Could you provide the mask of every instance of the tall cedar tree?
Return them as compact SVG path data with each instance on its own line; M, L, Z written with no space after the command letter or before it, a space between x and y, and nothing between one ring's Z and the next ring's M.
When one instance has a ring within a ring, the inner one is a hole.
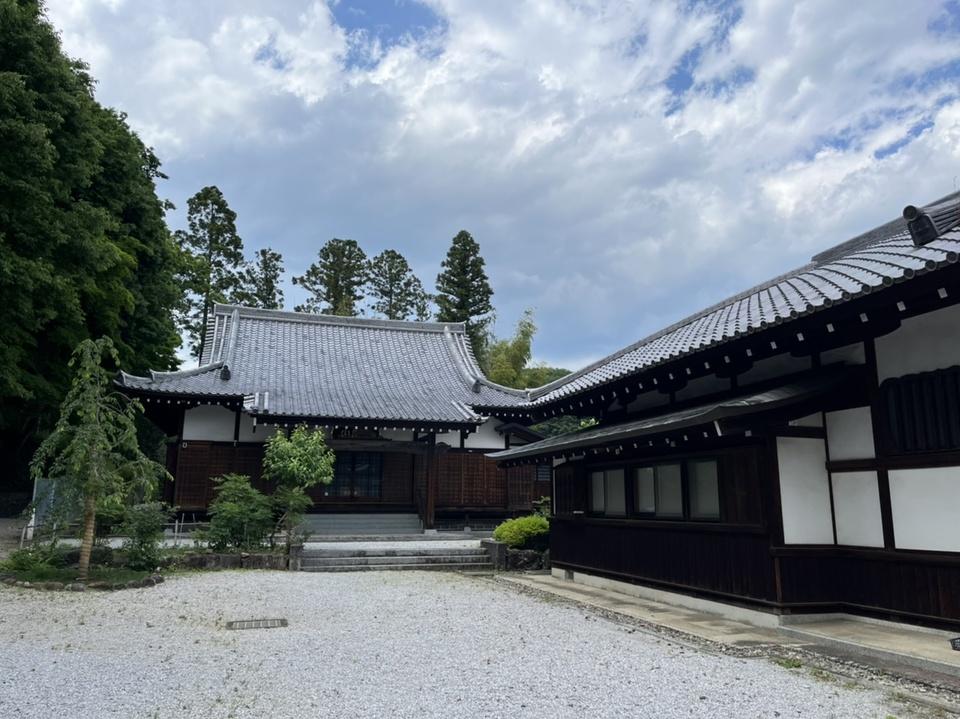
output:
M407 320L413 317L420 321L429 320L429 299L420 281L415 275L404 257L394 250L385 250L371 260L368 266L368 293L374 300L372 310L390 320Z
M486 264L480 255L479 246L468 231L462 230L452 239L452 244L441 266L442 270L437 279L437 294L435 299L438 307L437 320L443 322L464 322L474 351L482 366L486 366L486 350L488 342L488 327L492 319L493 308L491 302L493 292L484 268Z
M240 286L236 299L242 305L267 309L282 309L284 298L283 292L280 286L280 279L284 269L281 254L269 248L264 248L257 251L254 262L246 266L241 273Z
M75 346L85 337L107 335L113 339L124 367L133 371L174 368L179 340L172 314L182 297L174 278L176 249L164 220L165 203L156 196L155 179L161 177L158 159L127 126L124 115L99 105L93 98L93 81L82 63L64 56L56 33L44 17L42 4L33 0L0 0L0 323L4 332L0 349L0 460L8 470L4 484L26 479L28 459L40 438L56 422L56 408L71 385L67 363Z
M295 307L295 311L327 314L341 316L354 316L358 314L357 304L363 297L362 290L367 280L367 256L354 240L334 238L327 242L318 252L318 261L312 264L302 276L293 277L293 284L303 286L312 296L304 303Z
M184 285L188 291L184 324L190 339L192 355L201 357L208 317L215 303L238 302L242 284L241 275L244 268L243 245L236 228L236 213L231 210L221 191L215 186L206 186L187 201L187 213L188 231L177 231L176 238L182 254L181 268Z
M31 466L33 478L52 482L48 499L52 502L54 526L79 514L82 518L82 538L80 548L78 574L81 579L87 578L98 511L103 508L114 508L150 497L161 479L172 479L162 465L144 455L137 440L136 418L142 411L141 405L117 392L113 383L119 356L108 337L95 340L86 339L80 343L68 365L74 372L72 386L61 405L59 419L50 435L40 444Z

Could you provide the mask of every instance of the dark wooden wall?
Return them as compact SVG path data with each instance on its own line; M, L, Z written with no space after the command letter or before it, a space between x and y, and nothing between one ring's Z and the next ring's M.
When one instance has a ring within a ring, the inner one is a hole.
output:
M438 455L438 509L463 509L478 510L501 509L511 511L528 510L532 508L532 501L549 492L549 483L536 481L535 468L530 465L506 469L498 467L496 462L477 452L460 452L453 450Z

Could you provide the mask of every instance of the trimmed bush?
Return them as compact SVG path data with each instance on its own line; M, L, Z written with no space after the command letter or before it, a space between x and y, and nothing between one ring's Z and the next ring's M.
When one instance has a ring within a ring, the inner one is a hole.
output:
M505 521L496 527L493 533L493 538L506 544L512 549L527 549L546 550L549 546L549 522L546 517L538 515L530 515Z
M126 566L136 570L156 570L162 561L161 545L164 529L171 516L171 510L161 502L149 502L131 506L126 509L125 518L120 532L125 536L123 547L127 553Z
M261 547L272 531L274 524L271 499L252 486L248 475L228 474L213 480L216 486L214 498L210 506L210 526L203 536L213 549L221 551L229 548L236 549L255 549Z

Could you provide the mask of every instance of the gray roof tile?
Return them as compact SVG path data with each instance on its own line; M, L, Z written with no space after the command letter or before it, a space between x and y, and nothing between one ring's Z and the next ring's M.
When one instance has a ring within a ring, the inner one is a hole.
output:
M919 247L914 246L904 220L897 219L816 255L810 263L706 309L580 370L539 388L531 389L528 407L543 406L685 355L824 309L943 266L956 263L960 254L960 229L954 228L929 244ZM960 204L960 193L955 193L927 206L932 212Z
M252 412L291 417L311 417L462 424L480 421L471 405L514 405L526 400L526 392L498 386L484 378L473 356L462 324L409 322L338 317L217 305L209 325L202 365L195 369L175 372L152 372L150 377L136 377L122 373L118 383L131 390L172 395L246 398L245 406ZM222 368L229 367L229 379L222 379Z

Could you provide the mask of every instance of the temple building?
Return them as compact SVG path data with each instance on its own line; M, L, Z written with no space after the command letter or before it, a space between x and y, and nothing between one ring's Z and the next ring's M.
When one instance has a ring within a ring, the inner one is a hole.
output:
M960 629L960 197L956 193L923 208L907 207L900 218L816 255L808 264L706 309L524 397L470 405L475 412L533 422L559 415L592 416L600 422L589 429L501 450L490 455L508 469L553 464L552 562L556 576L689 603L708 600L763 610L769 615L840 611Z
M213 478L231 472L249 475L257 486L270 491L260 477L264 440L303 422L323 430L336 454L334 483L312 489L313 512L325 515L331 531L397 533L436 528L489 528L503 518L531 510L531 502L550 492L549 467L500 468L484 455L492 450L518 446L541 437L503 412L480 414L472 408L476 404L510 407L526 400L527 392L499 386L486 379L474 359L463 324L395 321L340 317L216 305L210 319L198 368L171 372L151 372L149 378L121 374L118 382L127 393L143 401L148 416L173 438L168 450L168 469L175 478L165 497L181 512L202 516L213 497ZM312 528L327 526L314 516Z

